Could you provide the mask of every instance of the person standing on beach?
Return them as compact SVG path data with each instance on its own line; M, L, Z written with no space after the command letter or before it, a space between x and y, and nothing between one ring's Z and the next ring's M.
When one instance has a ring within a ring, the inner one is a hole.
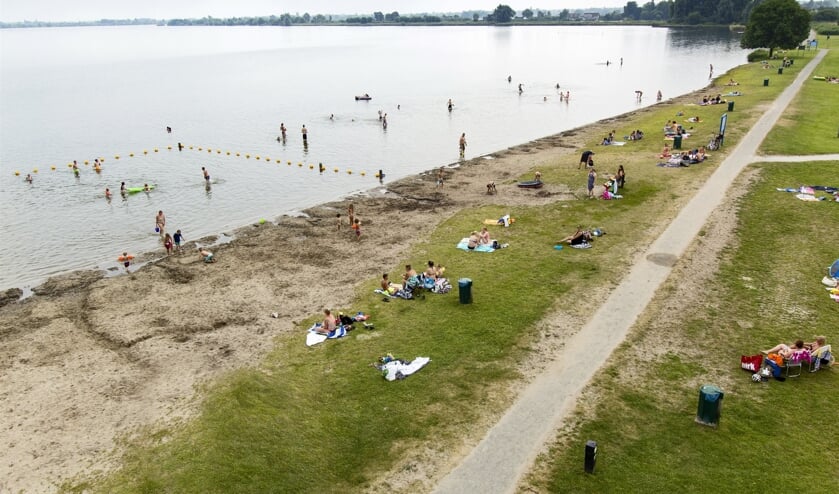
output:
M337 231L340 231L342 228L342 222L341 215L342 214L338 213L336 215L336 227Z
M354 205L351 203L349 203L347 208L347 212L349 220L349 224L351 227L354 223Z
M588 197L593 199L593 193L594 185L597 176L596 172L594 168L589 171L587 183Z
M351 227L355 232L356 240L359 241L361 236L361 228L360 221L357 217Z
M308 131L305 125L303 125L301 130L302 136L305 145L307 142L307 135Z
M444 183L445 173L445 168L441 166L437 174L437 185L438 187L442 187Z
M156 224L156 228L159 230L159 234L162 236L164 235L164 231L166 219L164 214L163 213L160 209L155 219Z
M466 143L465 133L462 133L459 142L460 156L462 159L465 155Z
M205 167L201 167L201 168L205 182L209 184L210 180L210 176L208 171Z

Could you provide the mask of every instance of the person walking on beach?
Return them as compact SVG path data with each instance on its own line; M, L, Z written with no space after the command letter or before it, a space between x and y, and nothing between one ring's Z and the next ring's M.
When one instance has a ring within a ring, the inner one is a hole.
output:
M357 217L351 227L355 232L356 240L359 241L361 236L361 228L360 221Z
M307 135L308 131L305 125L303 125L301 131L304 144L307 143Z
M159 230L159 234L162 236L164 235L164 231L166 219L164 214L163 213L160 209L155 219L156 224L156 228Z
M444 183L445 173L445 168L441 166L437 174L437 187L442 187Z
M179 253L181 244L184 239L184 238L180 229L178 229L173 236L174 246L174 250Z
M201 167L201 168L205 182L209 184L210 180L210 176L208 171L205 167Z
M173 240L170 234L166 233L164 239L164 244L163 242L164 247L166 250L167 255L171 255L173 253L173 249L174 245Z
M354 223L354 205L351 203L349 203L347 208L347 212L349 220L349 224L351 228Z
M462 158L465 156L466 142L465 133L462 133L462 134L459 140L460 157Z
M593 198L594 197L593 193L594 185L597 176L596 172L594 168L589 171L587 183L588 197Z

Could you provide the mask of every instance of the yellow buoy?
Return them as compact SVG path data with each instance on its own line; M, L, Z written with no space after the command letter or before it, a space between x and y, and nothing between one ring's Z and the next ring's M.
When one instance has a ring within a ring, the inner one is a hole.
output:
M14 174L15 176L19 176L20 174L20 172L19 171L15 171Z
M314 165L310 164L309 166L308 164L308 168L311 169L309 170L314 169Z
M278 158L276 161L277 164L280 164L281 162L280 158L279 160Z
M207 149L208 154L209 153L212 153L212 149Z
M115 155L115 160L119 160L120 159L119 155Z
M38 173L38 168L34 168L33 171L33 173Z
M167 149L170 150L172 149L172 146L167 146Z
M289 161L286 163L290 166L292 163L293 162Z
M248 159L250 158L250 154L246 154L245 156L247 160Z
M134 157L134 153L130 153L129 155L130 157Z
M69 163L67 164L68 168L72 168L73 164L71 163Z
M239 157L240 155L241 154L237 152L236 154L235 152L235 156Z
M347 170L347 174L352 174L352 171L351 170Z
M271 158L269 157L265 157L265 161L268 162L272 161L271 160Z
M146 151L145 149L143 152L144 155L147 155L148 153L147 149Z
M334 168L334 172L337 173L339 172L339 169L338 168Z
M188 149L192 150L193 148L193 146L189 146Z
M159 151L158 148L154 148L154 152L157 153Z
M232 152L227 151L226 154L227 155L229 156L231 153Z
M85 164L83 165L88 165L89 163L88 159L87 161L86 159L83 163Z
M301 167L302 169L303 164L302 163L298 163L298 167Z
M222 151L221 150L217 150L217 154L221 154Z
M260 156L256 155L258 156L255 156L256 161L257 160L260 160Z
M56 167L55 166L51 166L51 170L54 170L52 171L56 170Z

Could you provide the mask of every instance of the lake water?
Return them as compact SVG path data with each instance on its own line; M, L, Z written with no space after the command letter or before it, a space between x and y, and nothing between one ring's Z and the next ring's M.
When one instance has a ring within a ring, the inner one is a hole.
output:
M382 168L388 181L457 161L459 134L467 133L467 159L654 103L657 89L667 98L705 86L712 63L717 75L746 61L746 53L728 30L665 29L644 27L165 27L143 26L0 30L0 288L32 286L51 275L75 269L114 266L121 251L144 252L161 247L153 225L158 209L166 214L168 232L180 227L188 241L377 186L373 173ZM156 185L155 191L104 200L105 187L117 192L122 181L129 186ZM206 166L212 176L212 188L206 191L200 168ZM286 143L276 142L281 121L289 129ZM105 159L101 174L94 173L91 165L96 157ZM555 84L571 94L570 102L560 102ZM66 165L75 159L80 165L79 179ZM320 162L328 169L322 176L308 167ZM387 113L388 129L383 129L376 112ZM308 149L303 146L300 128L308 128ZM354 94L371 94L370 102L355 101ZM634 90L643 90L643 102L637 104ZM450 97L455 105L451 113L445 108ZM22 179L32 172L34 184ZM188 147L177 152L178 141Z

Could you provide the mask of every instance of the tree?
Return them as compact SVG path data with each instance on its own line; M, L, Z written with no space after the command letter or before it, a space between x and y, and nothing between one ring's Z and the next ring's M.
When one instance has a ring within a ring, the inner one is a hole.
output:
M742 48L769 48L770 59L775 48L790 49L795 48L809 36L810 14L795 0L767 0L754 8L751 13L741 43Z
M525 19L531 19L533 16L534 15L532 10L528 8L523 11L522 12L522 17Z
M515 11L507 5L499 4L494 11L492 15L494 22L499 23L506 23L510 22L515 15Z
M568 9L564 9L560 12L559 17L559 19L562 20L568 20L570 16L570 12Z
M479 14L477 13L473 13L473 22L478 22L480 18Z
M373 15L376 22L383 22L385 18L384 14L382 12L378 11L373 13Z
M624 8L623 14L624 18L635 20L639 20L641 15L641 10L638 5L636 1L629 1Z

